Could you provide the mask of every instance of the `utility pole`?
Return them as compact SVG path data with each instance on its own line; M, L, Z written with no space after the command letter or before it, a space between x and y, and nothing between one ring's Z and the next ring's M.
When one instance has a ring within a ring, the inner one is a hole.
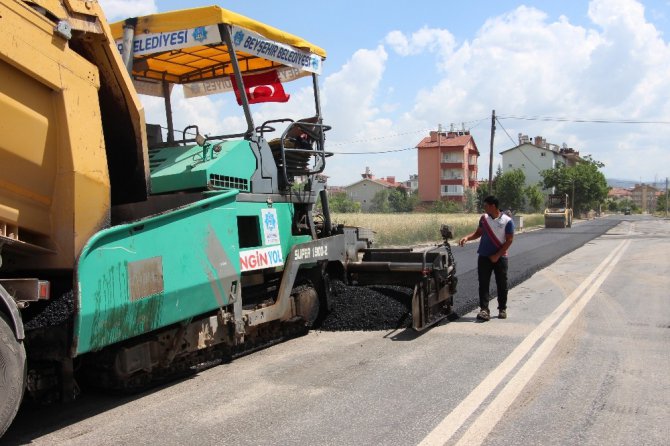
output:
M493 152L495 132L496 127L495 124L496 117L495 114L495 110L492 110L491 131L490 146L489 169L489 176L488 180L489 194L493 193L492 187L493 167Z
M668 198L668 177L666 177L665 197L665 216L667 219L668 215L668 201L670 201Z

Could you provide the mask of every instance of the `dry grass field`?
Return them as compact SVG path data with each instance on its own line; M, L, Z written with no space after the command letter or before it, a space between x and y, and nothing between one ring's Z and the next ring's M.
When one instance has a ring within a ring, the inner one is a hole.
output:
M454 234L454 241L475 230L480 214L444 214L434 213L382 214L360 213L348 213L344 214L332 214L332 223L371 228L375 233L375 247L402 246L410 246L420 244L441 243L439 230L441 224L447 224L452 227ZM531 227L544 224L543 214L523 215L524 227L527 229Z

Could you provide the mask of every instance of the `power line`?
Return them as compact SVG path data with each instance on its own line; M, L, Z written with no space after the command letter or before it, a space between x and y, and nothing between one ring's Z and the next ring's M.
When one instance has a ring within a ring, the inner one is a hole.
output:
M519 151L538 171L542 170L532 161L532 159L527 156L521 148L521 144L518 145ZM507 131L502 125L498 119L496 119L496 120L505 133L515 146L516 145L517 145L516 141L511 137Z
M376 141L384 139L392 138L393 137L419 133L424 133L431 130L429 129L422 129L418 130L399 133L386 135L373 138L354 140L336 143L332 144L328 144L333 147L341 146L351 144L369 142Z
M414 150L417 148L415 147L410 147L401 149L396 149L381 151L376 151L354 152L331 152L338 155L369 155L389 153L400 152L405 151Z
M335 143L329 144L329 147L338 147L351 144L371 142L389 138L397 136L401 136L410 134L430 132L433 129L421 129L419 130L411 131L400 133L386 135L374 138L356 140L345 142ZM333 152L334 154L343 155L355 155L378 154L391 153L412 150L416 149L416 147L408 147L408 148L377 151L353 152ZM476 119L478 120L464 121L461 123L463 126L473 124L475 125L469 128L471 129L477 126L482 122L489 118Z
M419 133L425 133L433 130L424 128L410 131L385 135L372 138L353 140L328 144L329 147L339 147L347 145L364 143L377 141L385 139ZM397 149L382 151L356 152L332 152L339 154L379 154L405 151L414 149L416 147L410 147L412 148ZM462 126L468 125L470 130L478 126L482 122L487 120L489 118L484 118L480 119L467 121L462 121ZM161 130L170 130L166 127L160 125ZM187 135L191 136L195 136L195 134L191 132L186 132ZM175 134L178 130L174 130Z
M504 127L503 127L498 118L496 118L496 120L505 133L512 142L512 143L516 145L516 141L512 138Z
M351 152L331 152L338 155L364 155L368 154L372 155L377 154L391 153L412 150L416 149L416 147L410 147L406 148L400 149L395 149L380 151ZM426 131L424 130L413 132L407 132L403 134L416 133ZM186 132L187 135L191 136L195 136L196 133ZM344 143L340 144L335 144L330 146L336 146L346 144ZM167 130L167 127L160 126L161 129ZM359 142L368 142L363 140ZM381 137L375 139L383 139ZM399 135L404 135L402 134L396 134ZM367 141L372 141L372 139Z
M575 123L584 123L607 124L653 124L670 125L670 121L651 121L627 119L622 119L618 120L612 119L590 119L568 118L559 117L523 116L507 115L509 116L499 116L498 119L510 119L534 121L568 122Z
M330 147L336 147L350 144L370 142L394 137L407 135L419 133L424 133L432 131L434 129L424 129L426 128L399 133L391 134L371 138L347 141L329 144ZM463 121L460 123L464 126L467 124L471 129L476 127L482 122L489 118L483 118L475 120L467 121ZM473 127L469 125L474 124Z

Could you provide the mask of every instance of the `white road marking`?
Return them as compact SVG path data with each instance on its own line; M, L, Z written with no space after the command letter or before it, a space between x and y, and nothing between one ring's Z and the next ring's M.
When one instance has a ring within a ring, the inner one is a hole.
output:
M580 300L567 315L549 335L527 362L508 383L482 415L476 419L458 444L479 444L495 425L502 415L558 341L611 271L631 241L627 240L619 244L583 282L543 321L525 338L503 362L495 369L430 433L421 441L420 446L444 445L479 407L482 403L518 364L537 342L575 302ZM514 380L513 390L507 390L512 384ZM495 405L495 409L490 408Z
M482 443L543 363L556 345L562 338L590 300L615 267L630 242L626 240L625 245L594 283L577 302L534 352L528 360L509 381L496 397L471 425L456 445L478 445Z

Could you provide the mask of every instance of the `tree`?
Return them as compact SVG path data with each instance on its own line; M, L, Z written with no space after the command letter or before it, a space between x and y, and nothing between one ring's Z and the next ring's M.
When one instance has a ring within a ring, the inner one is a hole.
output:
M574 210L577 212L586 212L591 209L595 209L606 199L609 188L604 175L598 170L605 165L600 162L593 160L590 156L586 156L583 160L574 166L568 167L560 164L557 168L546 170L540 172L543 178L543 185L545 189L555 188L556 194L568 194L574 203Z
M608 199L606 202L606 207L608 211L613 212L617 212L619 209L619 204L617 200L613 199Z
M476 197L476 204L477 208L475 212L483 209L484 202L483 201L487 196L491 195L487 182L481 182L477 188Z
M503 173L501 165L499 164L492 178L491 185L491 190L489 194L487 195L496 195L496 197L498 192L497 185L497 179L501 177ZM488 187L488 181L486 184L487 184Z
M469 213L478 212L477 205L477 195L475 191L471 188L467 188L465 191L465 197L464 208L465 212Z
M389 193L389 202L392 212L411 212L414 208L414 207L418 202L418 196L410 191L409 191L404 187L397 187L390 190Z
M532 185L526 187L524 191L525 196L527 200L527 210L534 212L538 212L544 208L544 203L545 199L539 186L537 185Z
M344 191L339 193L335 193L330 195L328 200L329 206L331 212L340 213L356 213L361 211L361 204L350 199Z
M500 207L504 209L512 208L510 209L518 210L522 208L524 200L524 192L525 176L522 170L517 169L504 173L497 177L496 182L496 195L500 203Z
M439 200L434 202L428 212L435 213L454 213L462 211L462 208L457 202L449 200Z
M661 212L665 212L667 208L667 204L668 194L666 193L662 193L662 194L658 196L657 201L656 211Z
M370 207L370 212L377 213L389 213L392 211L389 198L391 192L387 189L383 189L376 193L372 199Z
M618 209L621 210L628 208L634 213L636 213L640 211L638 207L635 202L631 201L633 200L629 198L622 198L618 203Z
M385 213L398 212L411 212L418 201L416 194L409 193L405 187L397 187L395 188L383 189L375 194L371 201L371 212Z

